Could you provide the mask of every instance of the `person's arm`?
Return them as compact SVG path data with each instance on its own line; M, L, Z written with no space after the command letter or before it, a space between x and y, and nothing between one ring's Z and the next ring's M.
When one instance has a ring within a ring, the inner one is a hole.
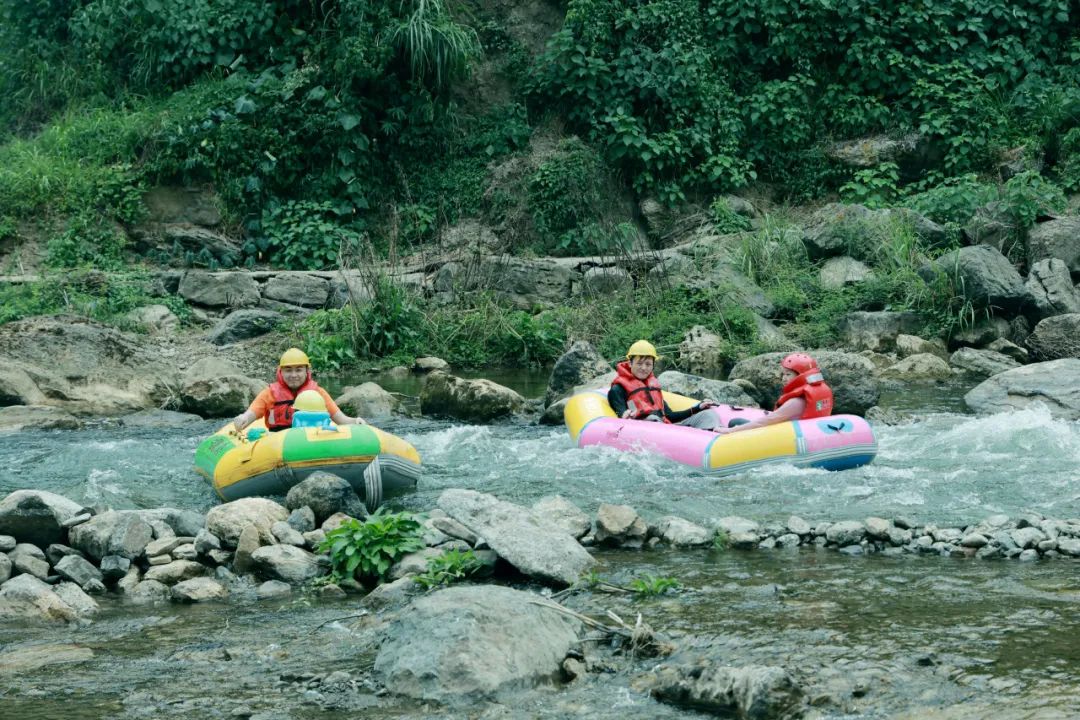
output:
M729 428L718 428L714 431L720 434L728 434L795 420L801 416L807 406L804 398L798 397L789 400L776 410L762 417L748 423Z
M673 412L665 400L664 405L664 411L665 415L671 422L676 423L681 422L702 411L717 406L714 401L706 399L701 401L687 409Z
M612 385L609 389L607 396L610 408L615 412L616 416L622 418L626 413L628 409L627 404L627 397L626 390L620 385Z
M241 432L257 418L256 414L249 409L237 416L233 421L234 427L237 432Z
M357 417L353 418L345 414L339 409L331 415L331 418L335 424L340 425L352 424L363 425L367 424L363 418Z

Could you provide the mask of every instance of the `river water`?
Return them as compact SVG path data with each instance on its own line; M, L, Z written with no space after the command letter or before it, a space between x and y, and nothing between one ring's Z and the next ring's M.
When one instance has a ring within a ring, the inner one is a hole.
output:
M805 683L817 717L1080 718L1080 564L1065 560L1030 563L930 557L847 557L826 550L770 551L601 552L601 576L623 585L644 574L676 577L684 587L678 594L645 600L615 594L602 602L626 618L640 613L661 632L705 638L735 664L781 664ZM937 386L882 400L887 407L918 412L914 423L877 427L880 454L871 466L837 473L778 465L719 480L649 456L573 446L564 429L512 423L482 426L412 418L397 418L379 425L415 444L425 463L420 490L400 503L413 510L428 510L446 487L472 488L525 504L557 491L592 514L601 502L627 503L649 519L672 513L704 524L730 514L767 522L798 515L809 521L905 516L916 522L961 525L995 514L1035 511L1054 518L1080 518L1080 424L1055 420L1043 409L977 418L963 413L962 387ZM306 598L256 602L252 593L219 606L132 608L105 598L101 616L82 629L0 626L0 718L227 717L253 713L258 717L430 717L437 711L377 699L364 689L305 688L291 677L344 669L359 677L371 658L357 657L365 629L346 619L356 613L355 601ZM46 489L79 501L123 508L173 506L204 511L217 502L211 489L190 469L193 450L217 425L214 421L167 428L128 428L110 422L83 430L7 434L0 445L0 494L24 487ZM694 713L658 704L630 687L627 674L596 675L563 689L540 689L470 714L488 717L697 717ZM72 643L95 654L27 672L27 663L11 657L66 657L63 646ZM533 397L543 391L543 378L518 375L518 387Z

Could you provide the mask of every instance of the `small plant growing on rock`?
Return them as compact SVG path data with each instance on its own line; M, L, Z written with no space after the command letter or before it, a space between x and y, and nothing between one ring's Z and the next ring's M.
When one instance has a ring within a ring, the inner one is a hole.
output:
M669 592L676 592L681 589L681 585L675 578L658 576L654 576L647 574L639 578L632 579L630 587L633 592L639 595L646 596L654 596L666 594Z
M385 578L390 568L400 557L423 547L421 524L413 514L406 512L390 513L381 508L362 522L356 519L351 519L327 533L326 539L319 546L320 552L328 552L332 565L332 574L335 579L362 578L381 580Z
M718 551L726 551L730 546L730 538L727 532L721 529L717 529L713 539L712 548Z
M437 587L441 587L466 578L475 573L482 567L482 563L472 550L462 551L456 549L447 551L441 555L428 560L426 571L415 578L416 582L430 590Z

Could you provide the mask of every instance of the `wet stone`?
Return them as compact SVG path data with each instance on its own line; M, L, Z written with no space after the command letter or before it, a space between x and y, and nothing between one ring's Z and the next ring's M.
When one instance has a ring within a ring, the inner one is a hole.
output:
M770 550L775 548L777 544L775 539L772 536L767 537L758 544L758 549Z
M291 510L286 522L299 533L307 533L316 529L316 521L314 511L307 505Z
M896 546L904 546L910 543L912 539L912 534L911 530L899 527L895 526L889 528L887 535L887 539L890 544Z
M104 556L100 564L100 571L105 580L110 581L118 580L126 575L131 566L131 562L129 559L115 555Z
M789 532L800 536L809 535L812 529L809 523L800 517L794 515L788 518L786 525Z
M1024 549L1034 547L1040 542L1046 538L1045 534L1038 528L1031 525L1011 531L1010 535L1017 547Z
M874 539L887 539L893 523L885 519L877 517L868 517L864 522L868 536Z
M256 590L256 596L260 599L268 599L290 595L292 591L291 586L287 583L277 580L269 580L259 585Z
M0 552L6 553L14 549L17 543L15 537L8 535L0 535Z
M289 524L283 521L275 522L271 527L271 532L279 543L299 547L303 547L306 543L303 535Z
M786 548L789 547L796 547L801 544L801 540L799 534L793 533L787 533L777 538L776 542L777 546Z
M1039 558L1039 554L1037 550L1033 549L1027 549L1022 551L1019 555L1018 560L1022 562L1028 562L1040 559Z
M165 554L167 555L158 555L149 557L147 561L150 566L161 566L170 563L173 559L171 555Z
M1037 548L1040 553L1045 553L1056 550L1058 545L1058 539L1047 539L1038 543Z
M193 543L185 543L175 548L171 553L173 558L177 560L189 560L193 561L197 559L198 554Z
M204 528L194 538L194 546L197 553L201 555L208 555L212 550L221 550L221 542L219 538L208 530Z
M56 571L64 578L73 582L83 588L90 580L103 581L103 576L98 568L81 556L75 555L69 555L60 559L56 566Z
M863 546L858 544L849 545L839 548L839 552L842 554L852 556L856 556L865 554L865 550Z
M82 553L76 549L65 545L55 543L50 545L46 548L45 555L48 561L54 566L63 558L70 555L76 555L80 557L84 557Z
M173 550L183 544L192 542L192 538L184 538L173 535L153 540L146 545L145 551L146 557L165 556L171 554Z
M894 525L902 529L912 529L916 527L916 524L913 520L906 516L898 516L893 519Z
M986 546L989 541L985 536L977 532L973 532L964 536L961 541L961 546L971 548L980 548Z

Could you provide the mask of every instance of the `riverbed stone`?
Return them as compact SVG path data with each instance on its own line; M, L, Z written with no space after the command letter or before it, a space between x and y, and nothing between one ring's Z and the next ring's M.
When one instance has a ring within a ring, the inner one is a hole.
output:
M136 584L126 596L132 602L138 604L156 604L166 602L170 599L170 590L169 586L159 581L152 579L146 579Z
M12 536L18 542L27 542L42 547L62 541L65 535L64 523L82 512L82 506L60 495L42 490L16 490L5 497L0 503L0 535Z
M172 554L173 550L181 545L191 541L191 538L187 538L174 535L173 536L160 538L153 540L145 546L145 553L147 557Z
M861 521L841 521L832 525L829 529L826 535L827 539L830 543L834 543L842 547L858 543L862 540L866 533L866 527Z
M101 559L99 569L103 580L110 582L114 582L124 577L127 573L131 566L131 560L117 555L108 555Z
M296 585L301 585L327 573L326 569L319 564L313 554L301 548L290 545L272 545L262 547L251 554L252 561L256 572L266 579L276 579Z
M1035 358L1044 361L1049 361L1065 358L1080 359L1080 313L1068 313L1043 319L1035 327L1025 342Z
M427 375L420 396L421 412L425 415L441 416L475 422L486 422L522 411L525 405L525 399L514 390L485 379L463 379L437 370Z
M610 365L600 354L590 342L578 340L558 359L552 369L544 399L544 406L547 407L558 400L566 397L577 387L593 379L608 374L611 369Z
M355 417L370 418L381 418L390 417L401 410L401 402L398 397L385 390L379 385L373 382L366 382L356 386L350 386L343 389L341 394L335 399L335 403L345 412Z
M1046 535L1039 529L1034 527L1027 527L1014 530L1009 534L1018 548L1024 549L1033 548L1041 541L1046 539Z
M0 553L0 586L11 577L13 569L13 565L8 555L4 553Z
M54 592L52 587L40 579L28 574L23 574L11 578L0 586L0 620L11 619L39 620L49 622L73 622L79 619L78 612L64 601Z
M302 534L290 526L287 522L280 521L273 524L271 528L271 532L277 541L281 544L303 547L306 543Z
M741 385L731 381L717 380L692 374L670 370L661 373L658 379L664 391L679 394L698 399L710 399L718 403L742 407L757 407L758 403L751 397Z
M429 561L441 557L444 553L444 549L440 547L424 547L417 551L409 553L400 557L389 570L388 576L393 582L408 576L414 576L427 570Z
M1044 318L1067 313L1080 313L1080 293L1074 285L1067 264L1059 258L1047 258L1033 264L1027 277L1026 284L1033 297L1039 318Z
M35 545L20 543L8 555L12 563L13 573L22 573L31 575L42 580L48 578L50 571L49 563L44 558L43 552Z
M62 577L75 583L82 588L91 580L103 581L104 576L100 570L87 560L77 555L70 555L61 559L55 566L57 573Z
M789 672L781 667L752 665L740 667L725 666L720 658L697 658L678 663L670 662L659 665L647 675L636 678L632 685L639 690L645 690L661 702L718 716L761 720L800 717L805 696L799 684Z
M979 378L987 378L1005 371L1020 367L1020 363L1008 356L991 350L964 347L955 351L949 358L950 365L963 371L971 376Z
M204 565L197 562L186 560L175 560L163 565L150 567L145 573L143 582L154 580L170 586L185 580L204 575L207 569Z
M696 547L708 545L712 542L714 533L706 528L676 516L666 516L659 519L656 524L656 534L667 543L675 547Z
M367 513L364 504L350 483L342 477L327 472L320 471L313 473L289 490L286 496L286 506L290 511L307 506L313 511L316 523L321 523L336 513L342 512L354 517L365 517Z
M981 548L987 545L989 541L987 537L980 533L976 532L966 534L961 540L959 544L963 547L974 548Z
M886 368L881 372L881 376L886 378L904 380L943 380L952 377L952 372L947 362L935 354L922 353L911 355Z
M1017 559L1021 562L1029 562L1039 560L1039 551L1033 548L1023 550L1019 555Z
M17 541L15 537L10 535L0 535L0 553L4 553L9 552L16 547Z
M219 582L209 577L198 577L179 582L171 588L170 595L172 600L176 602L189 603L205 602L226 599L229 594L227 589Z
M588 514L561 495L544 496L532 505L532 509L535 515L542 521L561 531L569 534L576 539L582 538L592 530L592 522Z
M878 353L890 353L896 350L897 339L902 335L907 336L918 327L918 318L913 313L892 311L853 311L842 317L839 327L844 345L856 350Z
M529 509L472 490L448 489L440 495L437 505L450 516L484 539L491 549L526 575L563 585L571 585L595 563L594 558L568 533L552 529Z
M1061 553L1073 557L1080 557L1080 538L1072 537L1063 537L1058 539L1058 545L1057 550Z
M1037 403L1044 404L1055 418L1069 420L1080 420L1080 358L1064 358L1045 362L1035 363L1004 372L987 379L966 394L964 400L968 407L980 413L1010 412L1028 408Z
M0 431L13 431L68 429L78 429L82 424L74 415L60 408L49 405L13 405L0 408Z
M131 565L120 579L116 580L115 588L116 592L122 595L129 595L135 587L141 582L141 571L139 567L135 565Z
M953 528L935 528L929 529L931 535L935 541L951 544L959 543L962 540L963 534L959 529Z
M648 525L631 506L602 503L598 509L596 524L595 538L598 543L620 546L640 547L646 537L648 530Z
M213 550L221 550L221 542L219 538L207 529L203 528L196 534L193 542L196 552L201 555L207 555Z
M61 582L55 586L54 593L66 604L72 608L80 618L87 618L99 612L100 607L96 601L76 583L70 582ZM103 591L104 587L100 585L100 581L92 580L87 585L96 592ZM93 587L95 583L101 587L97 588Z
M551 681L559 677L563 660L578 641L580 623L561 612L544 605L548 602L536 594L498 586L449 588L419 597L397 614L387 630L374 664L375 675L391 693L418 699L446 702L461 698L478 699L489 698L504 688L522 688Z
M878 517L867 517L864 522L867 536L876 540L884 540L889 538L889 530L894 526L891 521Z
M316 529L317 525L316 518L313 510L307 506L303 506L292 510L289 515L286 521L289 525L302 534L308 533Z
M76 549L69 546L57 543L53 543L48 546L45 551L45 556L49 563L54 566L64 557L71 555L76 555L83 558L82 553Z
M287 596L292 593L292 586L285 582L278 580L269 580L260 584L256 589L256 596L263 600Z
M233 562L233 569L238 573L244 573L251 572L254 568L253 554L262 546L263 534L257 525L251 524L244 527L237 540Z
M119 555L132 560L142 555L153 536L152 528L136 513L129 511L108 511L93 517L88 521L71 528L69 532L70 544L95 561L99 561L107 555Z
M792 515L788 519L786 522L786 527L788 531L797 535L802 536L810 534L812 529L809 523L801 517Z
M286 508L271 500L264 498L244 498L214 507L206 514L206 528L221 540L224 546L230 548L235 547L244 528L250 525L257 527L261 535L270 537L270 528L274 522L285 520L288 516Z

